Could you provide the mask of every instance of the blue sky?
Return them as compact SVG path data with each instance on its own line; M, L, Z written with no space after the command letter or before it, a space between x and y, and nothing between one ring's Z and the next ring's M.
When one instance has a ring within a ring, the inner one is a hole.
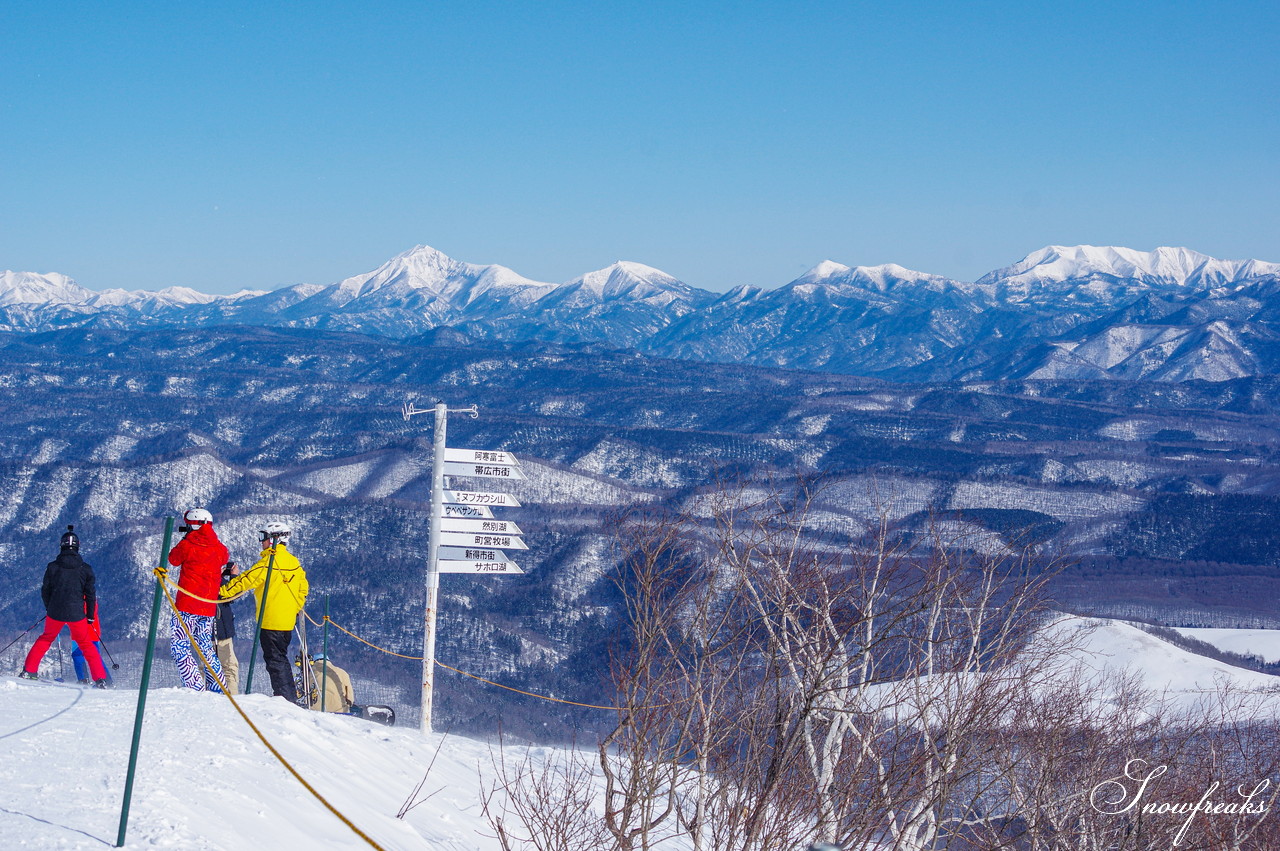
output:
M783 284L823 259L868 265L888 262L968 280L1048 244L1184 245L1220 257L1280 260L1280 3L1093 2L677 3L522 2L38 3L0 2L0 269L65 273L92 289L190 286L209 292L333 281L368 270L415 244L429 244L462 261L504 264L531 278L558 282L622 259L644 262L706 289Z

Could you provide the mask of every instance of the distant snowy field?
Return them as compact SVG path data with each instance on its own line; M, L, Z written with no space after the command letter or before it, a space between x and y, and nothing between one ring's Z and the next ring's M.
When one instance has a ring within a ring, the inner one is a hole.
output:
M1178 632L1189 637L1205 642L1221 650L1244 655L1256 655L1268 663L1280 662L1280 630L1264 629L1187 628L1177 628Z

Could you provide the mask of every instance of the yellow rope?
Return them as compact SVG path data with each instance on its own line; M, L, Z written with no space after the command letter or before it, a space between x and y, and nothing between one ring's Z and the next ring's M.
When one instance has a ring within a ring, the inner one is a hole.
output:
M178 621L205 669L212 675L224 694L241 717L249 726L276 759L320 802L369 845L379 851L386 851L379 844L363 832L349 819L331 804L301 776L299 772L283 757L245 713L234 698L226 689L221 678L214 672L211 665L204 655L185 621L179 616ZM179 614L174 598L164 588L166 599L175 614ZM162 569L158 569L153 572L164 587Z
M588 708L616 711L623 711L622 707L589 704L560 699L523 690L501 684L458 669L441 662L437 659L434 663L441 667L487 684L510 691L524 695L548 701ZM323 619L338 629L359 641L381 652L402 658L418 661L422 661L423 656L409 656L386 649L370 642L338 624L326 615Z
M623 711L621 707L596 705L576 702L533 693L497 683L452 667L435 659L437 665L481 682L524 695L533 697L548 701L588 708L618 711Z
M372 643L341 626L331 619L326 614L325 619L336 628L359 641L381 652L401 658L419 661L423 660L423 656L410 656L397 653Z
M229 603L240 599L252 593L255 589L247 589L234 597L213 599L206 598L195 594L175 583L168 576L166 570L157 569L155 572L158 580L168 588L171 588L194 600L212 604L220 604Z

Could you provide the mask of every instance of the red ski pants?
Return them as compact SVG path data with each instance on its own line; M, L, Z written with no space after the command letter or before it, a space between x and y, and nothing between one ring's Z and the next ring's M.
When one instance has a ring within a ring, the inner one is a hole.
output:
M71 636L82 652L89 665L90 672L94 680L106 680L107 674L99 653L94 643L87 619L70 622L63 622L46 617L44 632L38 637L25 660L24 671L34 674L38 672L40 662L65 625L69 627Z

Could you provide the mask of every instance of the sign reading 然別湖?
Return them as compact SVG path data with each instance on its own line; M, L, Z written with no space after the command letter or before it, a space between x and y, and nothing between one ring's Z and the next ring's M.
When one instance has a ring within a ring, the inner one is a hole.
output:
M446 532L460 532L492 534L522 535L522 531L514 521L491 519L467 519L450 517L446 515L441 522L441 531Z

